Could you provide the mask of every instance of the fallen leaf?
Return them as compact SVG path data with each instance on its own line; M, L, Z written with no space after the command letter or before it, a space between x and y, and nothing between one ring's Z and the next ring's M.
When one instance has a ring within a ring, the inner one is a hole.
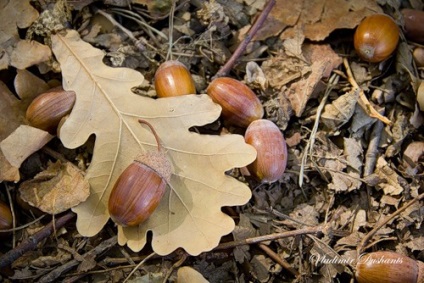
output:
M48 133L48 132L29 126L25 125L21 125L11 134L7 138L0 142L0 148L8 161L15 167L19 168L22 163L28 156L37 151L50 141L54 137Z
M424 249L424 237L422 236L418 237L414 237L407 242L406 245L409 248L413 251L423 251Z
M20 195L23 200L33 206L49 214L58 214L71 208L86 200L89 195L89 184L84 178L84 176L80 170L69 162L63 163L58 161L55 163L50 164L48 168L35 176L33 179L23 182L19 188Z
M285 39L293 37L293 35L300 27L305 37L313 41L319 41L323 40L332 32L337 29L351 29L358 25L365 16L376 13L382 13L383 11L376 0L360 0L356 1L334 0L315 0L311 1L293 1L302 3L297 5L286 5L286 1L276 1L287 11L283 12L290 15L294 18L300 18L296 22L284 30L280 37L281 39Z
M351 91L341 96L335 100L330 104L325 105L324 110L321 116L324 125L332 131L334 132L336 131L350 120L355 111L355 107L357 103L358 99L359 91L357 90L351 90Z
M219 243L221 237L234 229L234 221L221 211L222 206L240 205L246 203L251 197L250 189L244 184L231 177L225 175L226 170L236 167L242 167L250 163L255 159L256 153L254 149L245 143L243 137L238 135L226 135L220 136L202 135L189 131L190 127L214 122L219 116L221 108L206 95L189 95L155 100L133 94L130 88L142 83L143 75L131 69L108 67L102 63L103 52L82 41L76 31L69 31L66 36L56 35L52 37L54 54L61 64L64 90L75 90L77 96L76 103L69 117L61 128L60 135L63 144L70 149L83 145L90 135L96 134L96 141L92 161L86 175L91 187L91 194L87 200L73 209L78 215L77 222L78 231L84 236L92 236L98 233L109 219L107 204L111 189L116 179L138 154L151 150L157 150L153 134L139 123L137 119L142 118L153 125L172 164L173 173L166 193L156 210L148 220L139 226L126 228L118 226L118 240L121 245L127 244L133 251L139 251L146 243L146 235L149 230L153 232L152 246L156 253L163 255L168 254L180 247L193 255L212 249Z
M390 195L398 195L402 193L406 189L407 183L402 177L397 174L395 170L393 170L384 158L380 156L377 161L375 172L380 178L386 182L381 182L376 186L383 189L385 194Z
M0 142L8 136L25 121L25 112L27 107L35 96L48 88L47 84L26 70L18 70L16 75L14 84L17 95L21 98L21 100L17 99L4 83L0 81ZM16 182L20 180L19 167L21 161L13 163L14 165L8 160L2 150L0 150L0 181L12 181ZM25 150L30 148L37 149L39 146L38 139L29 139L25 141L28 146L25 146ZM21 150L22 149L15 147L11 150L19 155ZM31 154L33 152L27 152L25 155ZM44 135L43 133L39 133L40 135ZM10 153L6 153L10 157Z
M424 160L424 142L420 141L416 141L409 144L406 148L403 153L403 166L407 168L412 167L410 168L415 168L418 166L418 162Z
M51 52L50 48L46 45L30 40L20 40L12 51L10 65L18 69L25 69L33 65L49 60L51 56Z
M199 272L192 268L187 266L186 266L179 268L177 274L177 283L207 283L208 281Z
M20 41L18 32L18 28L23 29L28 27L36 20L39 15L36 9L30 5L30 0L20 0L12 1L0 0L0 49L2 58L1 59L0 70L7 68L10 63L10 57L13 50L13 46Z

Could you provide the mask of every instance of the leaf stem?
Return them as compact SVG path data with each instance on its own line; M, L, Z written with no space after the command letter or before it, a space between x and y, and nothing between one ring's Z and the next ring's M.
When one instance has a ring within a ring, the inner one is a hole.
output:
M160 142L159 137L153 126L148 122L146 120L140 119L137 121L141 124L144 124L148 126L153 134L155 138L157 144L158 150L159 151L161 151L162 148Z

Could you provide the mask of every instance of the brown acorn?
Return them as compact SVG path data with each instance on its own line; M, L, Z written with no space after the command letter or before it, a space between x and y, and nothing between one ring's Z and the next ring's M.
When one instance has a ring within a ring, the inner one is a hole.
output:
M383 14L374 14L369 16L368 16L360 23L355 32L354 37L354 47L359 56L363 60L374 63L383 61L389 57L396 49L399 39L399 29L393 19L387 15Z
M424 263L420 261L414 260L406 256L390 251L379 251L377 252L373 252L365 255L360 258L356 266L356 271L355 275L356 279L359 283L424 283Z
M408 39L422 44L424 43L424 11L411 9L403 9L401 12L403 16L405 35Z
M27 109L26 114L26 118L31 126L50 132L52 134L56 133L57 126L62 118L71 112L76 99L76 94L72 91L66 91L61 87L56 87L36 97L31 103Z
M179 61L172 60L164 62L160 65L155 74L155 87L158 98L167 97L177 96L196 93L195 85L190 73L188 69Z
M11 211L9 207L6 203L0 201L0 230L6 230L12 228L13 224L13 219Z
M256 95L248 86L237 80L227 77L221 77L213 80L209 85L207 89L207 93L212 99L216 103L222 107L222 117L231 124L241 127L246 127L253 121L262 118L264 114L262 104Z
M257 153L257 158L252 164L248 165L249 172L259 180L262 182L270 183L279 180L282 176L286 168L288 155L287 150L287 146L283 135L278 127L271 121L263 119L259 119L252 122L245 131L245 141L256 149Z
M158 146L158 151L147 152L136 157L134 161L121 173L114 185L109 198L108 207L111 219L116 223L122 226L136 226L147 220L159 204L164 194L171 177L171 164L167 156L161 149L158 136L152 126L147 122L143 120L139 120L139 122L145 124L150 128L156 139Z

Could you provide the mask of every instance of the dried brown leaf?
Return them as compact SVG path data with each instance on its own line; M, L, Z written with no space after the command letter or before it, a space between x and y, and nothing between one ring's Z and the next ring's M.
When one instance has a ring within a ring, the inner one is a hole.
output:
M363 18L368 15L382 12L381 8L376 0L369 1L369 0L348 1L340 0L328 0L324 1L320 0L315 0L311 1L291 1L299 3L298 5L288 5L287 10L285 6L286 1L281 1L281 5L285 9L285 12L293 17L299 17L297 21L289 27L285 29L281 36L282 39L291 38L295 32L300 26L306 38L315 41L319 41L323 40L333 31L337 29L351 29L358 25Z
M406 186L407 182L393 170L384 158L380 156L377 161L375 173L382 179L386 181L379 183L377 187L383 188L385 194L392 195L397 195L401 194Z
M288 89L285 92L286 97L290 100L292 107L297 117L299 117L303 114L306 104L313 93L317 91L317 86L321 79L328 77L332 70L342 63L341 58L333 51L329 45L305 44L302 49L304 56L308 62L311 62L310 66L303 62L302 71L300 72L304 73L310 69L310 73L301 77L299 81L292 83ZM297 71L298 75L299 71Z
M420 236L420 237L413 238L408 241L405 245L413 251L423 251L424 249L424 236Z
M359 90L351 90L351 91L341 96L335 100L331 104L327 104L324 108L324 110L321 116L323 121L324 125L328 128L333 132L334 132L349 121L355 111L355 107L357 103L359 94Z
M130 89L143 81L142 75L134 70L123 68L112 68L102 64L103 52L82 41L76 31L69 31L66 36L58 35L53 37L53 51L61 65L64 89L76 91L77 96L76 103L69 117L60 130L60 138L66 147L74 148L83 144L91 134L96 134L96 141L94 155L86 176L91 186L91 193L87 201L72 209L78 214L77 225L78 231L85 236L92 236L98 233L109 219L107 204L111 189L116 179L138 154L150 150L157 150L153 134L137 121L140 117L153 125L172 163L172 177L166 193L158 207L149 219L138 227L118 228L118 240L121 245L127 244L131 249L138 251L145 245L147 231L153 231L152 247L159 254L167 254L182 246L189 254L196 254L211 249L217 245L222 235L230 233L234 227L234 221L220 210L222 206L246 204L251 195L250 188L224 173L231 168L244 166L253 161L256 155L254 149L245 143L243 137L238 135L210 136L188 131L191 126L209 124L219 117L221 108L206 95L189 95L155 100L133 94Z
M21 184L19 188L20 195L23 200L33 206L49 214L58 214L71 208L86 200L89 195L89 184L84 178L84 176L80 170L69 162L63 164L59 161L52 164L44 171L38 174L31 180L26 181Z

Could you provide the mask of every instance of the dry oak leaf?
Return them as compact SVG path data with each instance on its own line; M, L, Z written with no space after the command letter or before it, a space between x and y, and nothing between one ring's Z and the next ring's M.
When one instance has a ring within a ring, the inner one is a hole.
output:
M83 236L93 236L101 230L109 219L107 207L110 192L116 179L138 154L151 150L156 150L156 143L152 132L137 121L141 118L152 124L158 134L172 164L172 176L165 195L157 209L146 222L137 227L125 228L118 226L118 240L121 245L127 244L134 251L140 251L146 243L146 235L149 230L153 233L152 246L156 253L163 255L168 254L181 247L194 256L217 246L222 236L231 232L235 226L232 218L221 212L222 206L243 205L251 198L251 191L246 185L225 174L230 168L246 166L256 158L256 151L244 142L243 136L229 135L222 136L202 135L189 131L190 127L211 123L219 117L221 109L206 95L189 95L155 100L133 94L130 88L142 83L144 77L134 70L125 68L112 68L101 63L104 53L81 40L76 31L68 31L67 36L57 35L52 37L53 51L62 68L63 86L65 90L74 90L77 95L76 102L72 112L60 130L59 137L67 148L74 148L84 144L90 135L95 134L96 140L92 161L86 175L91 187L91 194L87 200L73 209L77 214L77 229Z

